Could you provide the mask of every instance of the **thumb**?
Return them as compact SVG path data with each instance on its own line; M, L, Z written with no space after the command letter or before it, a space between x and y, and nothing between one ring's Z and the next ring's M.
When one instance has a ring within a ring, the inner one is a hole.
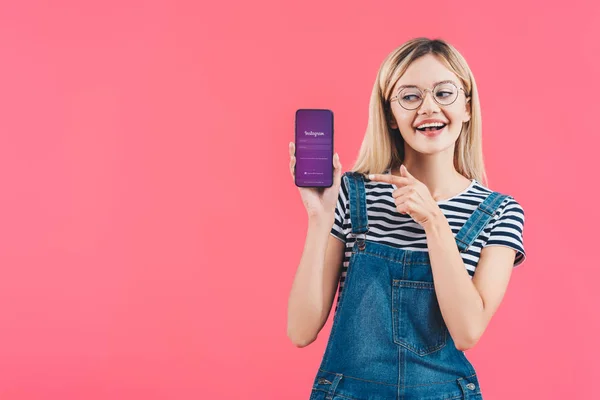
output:
M341 162L340 162L338 153L335 153L333 161L334 163L334 185L338 186L341 184L342 168Z

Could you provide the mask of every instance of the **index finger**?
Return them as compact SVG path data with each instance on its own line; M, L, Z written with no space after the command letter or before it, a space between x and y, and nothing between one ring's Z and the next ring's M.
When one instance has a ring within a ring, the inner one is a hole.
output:
M367 177L373 181L383 182L393 184L395 184L397 187L406 185L410 182L409 178L405 177L400 177L390 174L371 174Z

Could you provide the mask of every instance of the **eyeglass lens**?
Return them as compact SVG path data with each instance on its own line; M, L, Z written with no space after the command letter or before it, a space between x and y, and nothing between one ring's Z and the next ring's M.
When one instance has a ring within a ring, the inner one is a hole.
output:
M408 109L414 109L419 107L423 101L424 95L419 88L403 88L399 94L399 100L402 106ZM440 105L447 105L451 104L456 100L458 93L458 89L453 85L449 83L444 83L436 86L433 91L434 98Z

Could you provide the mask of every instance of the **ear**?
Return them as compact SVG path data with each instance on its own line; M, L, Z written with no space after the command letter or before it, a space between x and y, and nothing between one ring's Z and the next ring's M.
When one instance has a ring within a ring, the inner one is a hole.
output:
M390 109L388 109L386 113L387 117L387 121L390 128L393 129L398 129L398 125Z
M466 101L466 105L465 118L463 118L463 122L467 122L470 120L471 116L471 99L469 96Z

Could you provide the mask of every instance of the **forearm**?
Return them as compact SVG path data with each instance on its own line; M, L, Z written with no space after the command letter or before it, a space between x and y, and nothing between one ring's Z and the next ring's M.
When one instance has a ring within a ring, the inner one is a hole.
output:
M292 286L288 302L288 321L287 330L289 338L298 345L303 346L311 342L318 331L323 311L323 292L324 286L323 277L324 261L328 238L334 222L334 215L326 215L319 218L309 218L308 229L304 248L301 258Z
M470 348L478 336L478 332L483 316L483 302L466 269L462 258L460 254L452 231L445 216L441 212L425 226L430 261L436 294L443 318L457 347L463 350Z

